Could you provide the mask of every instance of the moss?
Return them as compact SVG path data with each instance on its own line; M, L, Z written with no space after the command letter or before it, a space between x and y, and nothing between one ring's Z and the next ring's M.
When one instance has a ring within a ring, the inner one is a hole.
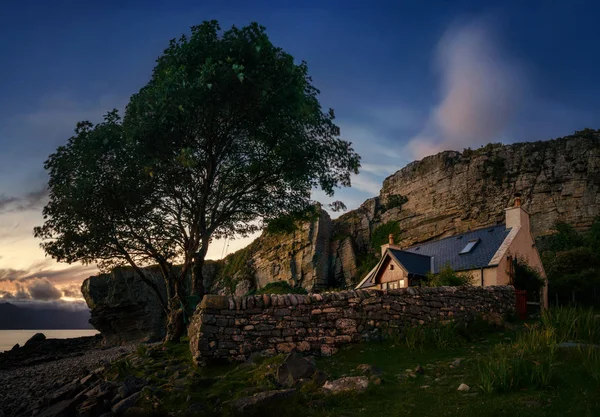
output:
M496 156L484 161L484 178L489 178L493 179L497 186L501 186L507 174L505 162L503 158Z
M249 291L247 295L273 294L307 294L307 291L302 287L294 287L290 286L288 282L284 281L278 281L269 283L262 288Z
M388 196L386 204L381 206L382 212L395 208L399 208L401 209L404 204L409 200L406 196L399 194L394 194Z

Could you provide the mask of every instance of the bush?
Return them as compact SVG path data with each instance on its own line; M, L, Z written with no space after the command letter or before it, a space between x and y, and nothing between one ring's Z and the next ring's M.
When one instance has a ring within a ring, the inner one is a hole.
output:
M466 273L459 273L454 271L448 263L439 273L435 274L428 273L424 283L425 285L430 287L449 286L457 286L472 285L472 279L470 275Z
M277 281L269 283L262 288L249 291L246 295L276 294L307 294L307 291L302 287L292 287L288 282L284 281Z
M514 264L513 277L512 277L514 286L520 290L524 290L531 294L535 293L539 293L540 289L545 285L545 281L539 270L529 265L526 261L521 258L516 258Z
M389 195L386 204L381 208L384 212L391 209L395 208L399 208L401 209L404 204L409 200L406 196L398 194L393 194L395 195Z
M398 221L389 221L378 226L373 230L371 238L371 245L373 250L379 251L382 245L388 243L389 239L389 235L392 234L394 238L394 242L400 242L401 232L400 226Z
M587 346L589 347L580 348L579 352L582 363L587 374L599 384L600 384L600 348L592 346Z

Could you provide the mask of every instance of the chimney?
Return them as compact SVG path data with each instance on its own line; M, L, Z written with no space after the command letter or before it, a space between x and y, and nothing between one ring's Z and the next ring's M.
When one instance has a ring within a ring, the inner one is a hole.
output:
M529 216L528 212L523 209L522 204L521 193L514 193L514 205L506 209L506 228L525 228L526 230L530 230Z
M390 233L388 237L390 247L391 246L395 245L394 244L394 237L392 233Z
M521 205L521 194L519 193L515 193L514 196L514 207L520 207Z

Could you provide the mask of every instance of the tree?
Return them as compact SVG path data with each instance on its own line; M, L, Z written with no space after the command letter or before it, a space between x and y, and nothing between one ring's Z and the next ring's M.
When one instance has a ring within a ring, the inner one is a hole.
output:
M50 201L44 209L45 223L35 231L47 253L60 261L104 262L111 265L127 263L144 279L141 264L158 263L168 290L169 300L164 305L170 317L168 340L177 340L181 334L180 304L186 309L188 293L204 296L202 266L211 239L251 233L279 217L305 211L314 203L310 199L311 189L319 187L331 196L337 186L349 186L351 173L358 173L360 159L348 142L340 139L332 110L323 112L305 62L295 63L293 57L271 43L264 28L255 23L241 29L234 27L222 33L216 20L192 27L190 36L174 40L158 59L150 81L129 102L122 123L116 113L111 113L104 123L96 126L88 124L45 162L49 172ZM195 268L191 291L184 285L195 258Z

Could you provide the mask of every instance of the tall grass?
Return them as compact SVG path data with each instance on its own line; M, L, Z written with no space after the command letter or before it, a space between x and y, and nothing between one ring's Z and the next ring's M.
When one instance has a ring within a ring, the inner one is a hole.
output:
M554 367L556 360L556 336L553 329L536 326L520 334L515 342L509 345L498 345L485 357L478 360L479 385L482 391L489 393L494 392L508 392L527 387L538 388L550 387L555 376Z
M579 354L584 368L587 374L599 384L600 384L600 348L587 346L579 349Z
M600 343L600 319L597 312L590 308L560 307L548 309L542 314L541 319L543 326L555 329L557 341L562 342L570 341L592 343Z

